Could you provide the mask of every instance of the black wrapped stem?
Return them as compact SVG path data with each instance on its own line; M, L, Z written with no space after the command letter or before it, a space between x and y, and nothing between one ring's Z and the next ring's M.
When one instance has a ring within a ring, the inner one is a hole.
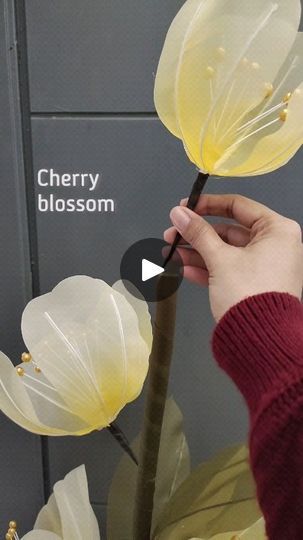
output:
M200 197L204 189L210 174L199 172L198 176L196 180L193 185L188 201L187 206L190 210L194 211L198 203ZM172 258L178 246L181 239L181 236L178 232L172 245L169 253L165 261L163 266L166 267L169 262Z

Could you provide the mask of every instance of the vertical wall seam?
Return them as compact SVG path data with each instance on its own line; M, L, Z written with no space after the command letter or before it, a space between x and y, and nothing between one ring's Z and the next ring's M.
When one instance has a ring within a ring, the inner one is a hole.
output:
M30 99L28 57L26 22L25 0L14 0L18 66L19 91L21 118L22 141L25 183L29 244L32 291L33 297L39 296L40 292L39 261L35 194L34 177L33 154ZM41 437L41 446L44 498L46 502L50 494L51 489L50 482L49 452L47 437Z

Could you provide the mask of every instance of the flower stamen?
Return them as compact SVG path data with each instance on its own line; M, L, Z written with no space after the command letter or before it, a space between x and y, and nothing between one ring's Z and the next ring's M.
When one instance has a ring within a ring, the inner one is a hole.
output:
M269 97L267 102L264 106L261 112L273 101L282 88L284 84L287 80L293 70L297 65L298 60L299 56L295 56L292 61L292 62L284 75L275 89L272 95L270 96Z
M223 106L221 112L220 116L217 123L216 124L216 134L218 130L224 117L225 113L230 102L231 97L234 89L235 84L235 80L233 80L228 92Z
M37 374L40 374L41 372L41 368L39 368L37 364L33 359L30 353L28 352L23 352L21 356L21 361L24 363L28 363L32 362L34 366L34 369Z
M31 362L32 358L31 354L28 352L23 352L21 356L21 360L23 363L27 363Z
M285 122L287 119L288 113L288 109L286 108L284 109L282 109L284 110L280 112L279 119L283 122Z
M206 69L206 76L208 79L212 79L215 75L216 71L215 70L212 66L208 66Z
M281 113L278 118L275 118L275 119L260 127L252 132L248 133L247 135L236 141L226 149L226 153L232 153L232 150L237 147L245 141L252 137L258 133L275 124L280 121L281 121L285 122L287 118L287 113L288 113L287 109L284 109L283 114Z
M20 540L19 536L17 532L17 525L16 521L10 521L9 524L8 530L5 536L5 540Z
M272 83L265 83L265 88L266 92L265 99L266 99L272 96L274 92L274 87Z
M223 60L225 58L226 54L226 49L223 47L221 46L216 49L216 53L218 60Z
M292 92L288 92L284 97L283 99L283 103L288 103L290 100L292 96Z
M273 120L264 125L252 132L247 135L238 141L237 142L236 144L239 144L250 137L251 137L263 130L279 121L280 118L277 118Z
M247 122L237 129L238 133L246 129L247 128L252 126L256 124L264 118L265 118L270 115L274 112L285 106L285 102L283 100L282 102L268 110L257 116L251 120Z

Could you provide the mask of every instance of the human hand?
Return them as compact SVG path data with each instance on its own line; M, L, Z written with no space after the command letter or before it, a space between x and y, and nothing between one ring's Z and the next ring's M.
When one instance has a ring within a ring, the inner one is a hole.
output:
M163 233L168 244L173 242L177 229L183 239L178 251L183 261L185 277L196 283L209 286L210 305L216 322L234 305L248 297L267 292L283 292L291 294L301 299L303 284L303 256L302 233L300 225L294 221L284 217L266 207L250 199L237 195L202 195L194 213L185 207L187 200L180 201L182 206L174 208L169 215L174 226ZM199 216L209 215L235 219L236 223L231 224L223 223L212 225ZM181 245L188 244L190 249Z

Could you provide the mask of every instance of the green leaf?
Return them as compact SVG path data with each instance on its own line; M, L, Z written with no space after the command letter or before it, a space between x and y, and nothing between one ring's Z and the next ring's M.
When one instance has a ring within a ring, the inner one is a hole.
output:
M155 504L153 516L153 524L157 523L159 515L177 489L184 481L190 473L190 460L188 447L183 430L183 417L173 398L167 400L164 419L159 456L155 496ZM123 456L113 478L108 499L107 526L107 540L131 540L133 536L133 519L137 472L137 468L128 456ZM140 434L131 446L136 455L139 456Z
M255 487L248 461L248 452L246 447L242 446L226 450L211 461L203 464L189 476L187 480L181 485L164 510L159 520L154 536L155 540L186 540L196 538L204 540L212 538L230 539L236 531L243 531L252 526L262 516L255 497ZM258 540L259 536L254 535L252 540ZM228 531L228 535L220 536ZM264 535L259 537L264 539Z

